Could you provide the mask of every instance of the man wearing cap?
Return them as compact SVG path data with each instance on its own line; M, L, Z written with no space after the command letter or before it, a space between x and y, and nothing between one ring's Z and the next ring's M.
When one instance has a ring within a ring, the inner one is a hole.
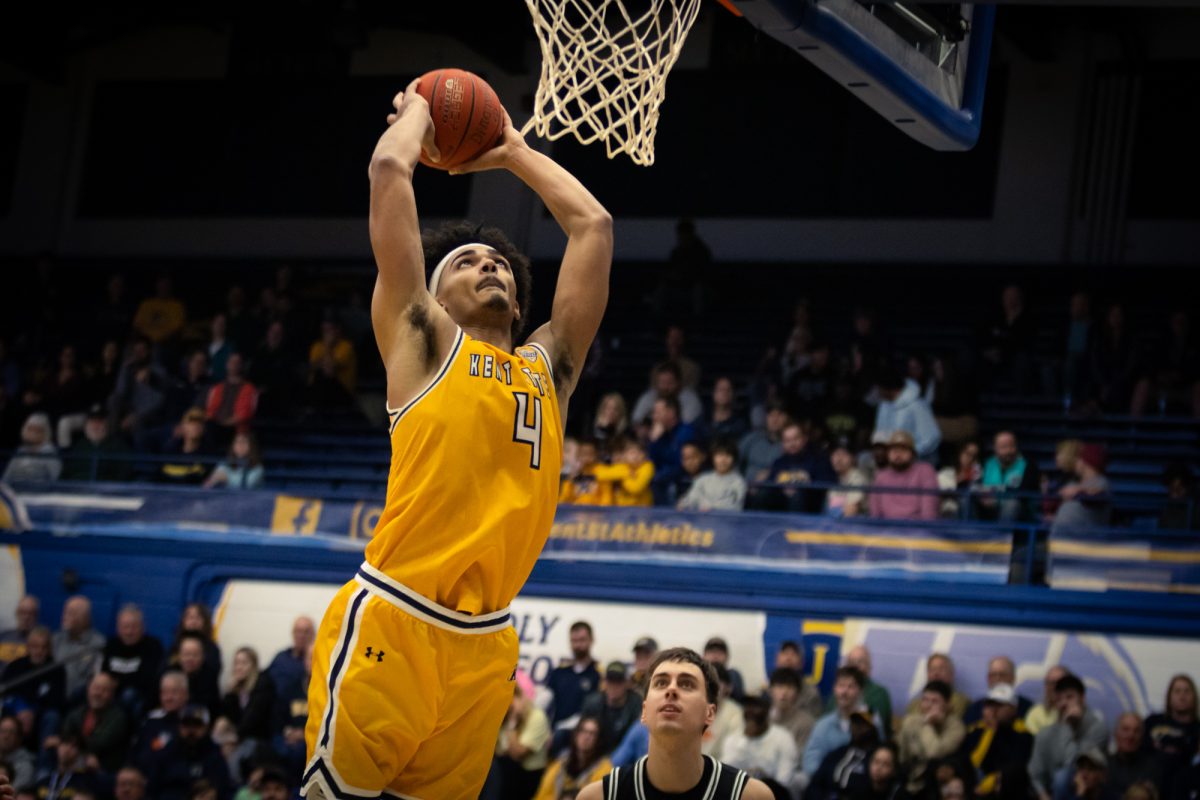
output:
M744 681L739 671L729 666L729 649L725 640L720 637L712 637L705 644L702 657L711 664L724 666L728 670L732 689L731 696L740 703L745 699L745 692Z
M908 431L899 430L892 433L888 441L888 466L876 474L873 487L886 491L871 491L869 499L870 515L877 518L904 520L935 520L938 516L937 476L930 463L918 460L913 438Z
M648 669L658 652L658 646L656 640L648 636L643 636L636 641L632 649L634 658L633 663L633 669L630 679L634 687L640 690L648 677Z
M96 404L89 411L84 424L84 436L76 438L63 454L62 480L124 481L129 479L132 473L131 462L124 457L130 451L120 437L111 435L107 413L102 405Z
M1033 746L1033 737L1026 728L1019 707L1019 698L1011 683L999 682L991 686L986 697L979 701L980 716L968 729L960 750L960 755L971 762L980 777L975 791L976 795L982 797L996 794L1001 773L1012 767L1023 768L1028 764Z
M1055 794L1055 800L1116 800L1120 795L1114 791L1107 777L1108 761L1101 748L1089 748L1078 755L1074 761L1074 772L1069 782L1063 783Z
M603 686L601 690L594 692L585 699L581 711L581 716L593 716L601 721L602 741L609 743L609 747L621 742L626 732L640 717L642 698L640 694L631 688L626 665L620 661L612 661L605 668Z
M1055 790L1069 780L1068 769L1080 753L1093 748L1100 749L1107 743L1108 734L1102 718L1086 705L1086 690L1082 681L1074 675L1068 673L1057 682L1055 689L1059 720L1038 733L1035 738L1033 753L1029 763L1029 772L1034 788L1042 800L1050 800Z
M1001 655L990 659L988 663L986 680L989 691L998 685L1003 684L1011 686L1016 686L1015 666L1009 657ZM967 708L963 716L964 723L969 729L981 720L985 706L989 702L986 696L971 703ZM1032 700L1020 695L1015 695L1018 706L1018 716L1023 719L1033 706Z
M1063 500L1056 513L1051 528L1052 534L1061 530L1109 526L1111 519L1111 505L1109 501L1109 483L1105 474L1107 459L1105 448L1100 444L1089 443L1082 446L1075 468L1078 480L1063 487L1059 492Z
M160 800L186 800L194 783L202 778L216 788L220 800L231 798L234 788L224 756L210 736L210 715L208 709L201 705L192 704L185 707L180 714L178 736L152 759L148 777L149 795Z
M906 790L914 796L924 792L931 777L927 770L931 763L947 757L957 751L963 740L965 731L961 718L950 712L950 703L953 691L951 685L942 680L930 680L921 693L919 713L906 716L897 737L901 768L908 776Z

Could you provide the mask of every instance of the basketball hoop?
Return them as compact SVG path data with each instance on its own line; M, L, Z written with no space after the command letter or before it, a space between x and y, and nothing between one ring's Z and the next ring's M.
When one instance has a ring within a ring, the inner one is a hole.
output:
M697 16L701 0L650 0L648 9L634 16L626 6L626 0L527 0L542 54L542 67L532 115L521 133L534 129L538 136L553 141L572 133L584 145L603 139L610 159L623 152L637 164L649 167L654 161L653 142L668 73L677 60L686 37Z

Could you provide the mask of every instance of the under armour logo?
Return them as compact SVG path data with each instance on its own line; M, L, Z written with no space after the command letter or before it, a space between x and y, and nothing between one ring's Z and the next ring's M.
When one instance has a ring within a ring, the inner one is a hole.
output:
M382 651L375 652L372 647L368 646L366 649L365 656L368 658L374 657L378 663L382 661L386 652Z

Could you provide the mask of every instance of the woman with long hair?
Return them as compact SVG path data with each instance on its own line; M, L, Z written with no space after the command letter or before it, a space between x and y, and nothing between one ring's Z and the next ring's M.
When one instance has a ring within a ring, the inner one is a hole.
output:
M262 484L264 473L258 443L252 432L248 430L240 430L235 435L226 458L218 465L203 485L207 488L222 486L231 489L256 489Z
M273 682L265 672L261 672L258 655L253 648L243 646L236 651L231 668L231 678L221 702L221 716L227 718L236 727L239 741L268 739L271 734L271 712L275 694Z
M1144 724L1144 748L1160 753L1164 763L1164 785L1170 785L1170 780L1177 770L1188 765L1200 746L1200 715L1198 711L1198 696L1195 682L1188 674L1174 675L1168 684L1163 711L1147 717Z
M606 749L602 740L602 730L600 720L593 716L582 716L574 729L569 750L559 758L551 763L544 774L538 791L533 800L573 800L583 787L602 778L613 770L611 762L605 755Z
M603 458L609 458L612 454L612 443L624 435L629 426L628 411L625 399L619 392L609 392L601 397L594 419L592 429L592 436L595 440Z
M204 603L192 603L187 605L182 613L174 635L169 658L170 663L178 665L181 640L186 632L196 634L202 640L204 649L203 670L211 676L212 683L216 683L222 668L222 659L220 649L213 637L213 625L211 611Z

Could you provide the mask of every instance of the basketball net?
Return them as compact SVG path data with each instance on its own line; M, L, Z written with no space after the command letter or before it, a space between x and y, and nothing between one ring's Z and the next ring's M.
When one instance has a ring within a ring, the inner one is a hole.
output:
M521 130L523 134L533 129L539 136L552 141L572 133L585 146L603 138L609 159L624 152L637 164L649 167L654 161L654 137L668 73L677 60L688 33L697 16L701 0L652 0L645 12L633 17L622 0L527 0L542 54L542 66L532 117Z

